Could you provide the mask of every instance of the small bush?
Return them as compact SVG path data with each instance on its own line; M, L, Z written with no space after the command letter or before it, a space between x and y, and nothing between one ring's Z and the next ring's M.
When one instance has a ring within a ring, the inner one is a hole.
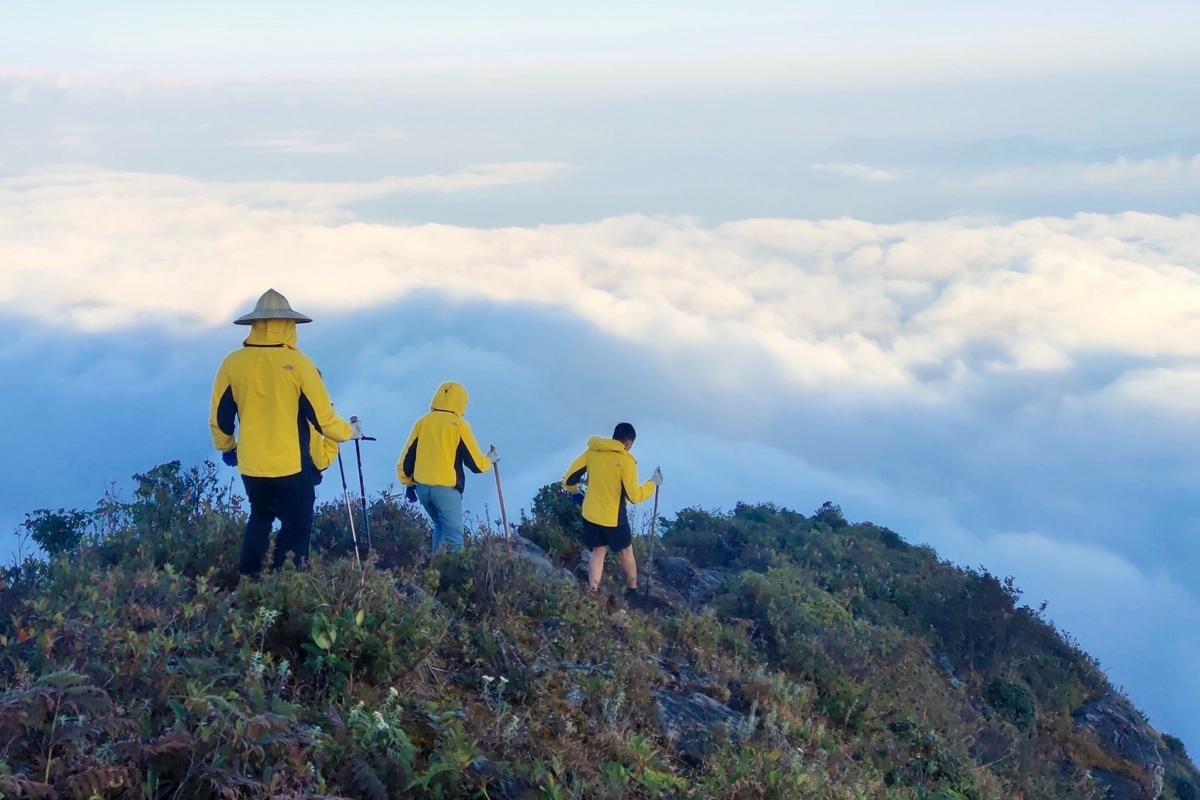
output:
M300 678L320 687L327 685L336 690L349 689L357 679L379 684L409 673L429 659L446 632L446 623L429 597L402 597L398 592L394 575L366 566L360 569L352 559L328 561L317 557L307 571L285 569L239 585L238 606L248 609L263 609L271 613L272 624L261 635L261 651L270 653L276 662L287 659L296 668ZM252 632L243 628L242 639Z
M1180 758L1188 759L1189 757L1186 751L1186 746L1182 740L1170 734L1164 733L1161 737L1169 752L1173 755Z
M52 556L64 553L72 553L77 550L92 521L93 514L79 510L59 508L56 512L49 509L39 509L27 514L22 526L29 536L47 555Z
M428 558L429 542L429 527L418 505L406 502L400 497L384 494L368 503L369 529L363 525L361 502L353 497L349 511L344 500L319 504L315 510L311 550L328 559L353 558L355 537L358 539L359 551L364 558L385 567L405 567L423 562ZM355 522L355 532L351 531L349 520L352 512Z
M1002 679L994 679L985 687L984 696L987 701L999 715L1023 731L1027 731L1031 728L1036 717L1037 709L1033 694L1025 685Z
M537 492L532 503L532 517L523 518L518 531L520 535L536 543L548 552L553 553L561 559L575 558L583 547L581 542L583 530L582 516L579 508L563 490L559 483L544 485Z

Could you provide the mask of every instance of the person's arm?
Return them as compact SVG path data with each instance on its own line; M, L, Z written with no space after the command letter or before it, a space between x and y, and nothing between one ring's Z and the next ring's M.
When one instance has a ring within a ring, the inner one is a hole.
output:
M311 361L302 356L297 359L300 382L300 403L302 412L322 435L336 442L345 442L355 437L350 424L335 412L321 375Z
M233 395L226 362L222 362L214 380L210 412L210 430L214 448L223 453L231 451L237 446L234 436L236 427L237 407Z
M310 453L315 467L320 471L324 471L335 461L339 454L339 444L330 439L323 436L312 429L310 433Z
M414 425L406 441L396 465L396 471L399 482L405 486L412 486L416 483L414 477L416 453L421 425L420 418Z
M638 484L637 465L633 456L627 456L622 467L622 482L625 493L629 501L635 504L643 502L654 495L655 485L652 480L648 480L643 483Z
M477 474L488 471L492 468L492 462L481 450L475 438L471 427L465 419L460 420L461 430L460 451L458 455L467 467Z
M582 491L580 483L587 470L587 452L585 449L571 464L568 468L562 479L562 485L564 490L570 494L576 494Z

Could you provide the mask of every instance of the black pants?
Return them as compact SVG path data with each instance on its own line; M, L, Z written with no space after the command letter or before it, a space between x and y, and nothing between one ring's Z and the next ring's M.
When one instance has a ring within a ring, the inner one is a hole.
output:
M312 476L303 471L294 475L275 478L243 476L243 482L250 505L250 513L244 534L239 566L242 575L257 575L261 572L263 559L269 546L271 529L274 521L279 519L281 526L273 552L272 569L281 569L287 552L293 552L295 564L299 567L308 558L313 521L315 490Z

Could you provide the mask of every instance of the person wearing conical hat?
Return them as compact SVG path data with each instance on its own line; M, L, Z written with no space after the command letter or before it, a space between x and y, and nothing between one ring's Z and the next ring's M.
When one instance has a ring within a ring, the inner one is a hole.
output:
M464 467L477 474L488 471L500 458L493 446L484 454L480 449L471 427L464 416L469 400L467 390L459 382L449 381L439 386L431 402L431 410L414 424L396 466L398 479L406 488L406 497L411 502L420 501L433 523L432 549L434 553L444 548L454 552L462 548L464 535L462 500L465 483Z
M210 427L213 442L226 464L239 468L250 507L239 560L240 574L252 576L260 574L275 519L281 521L272 559L272 569L279 569L290 551L298 567L308 558L316 485L319 481L321 464L328 467L328 441L334 443L362 437L357 419L345 420L335 412L320 373L311 360L297 349L297 324L308 323L311 319L293 310L284 296L271 288L260 297L253 311L233 321L251 328L241 348L226 355L217 372L211 398Z

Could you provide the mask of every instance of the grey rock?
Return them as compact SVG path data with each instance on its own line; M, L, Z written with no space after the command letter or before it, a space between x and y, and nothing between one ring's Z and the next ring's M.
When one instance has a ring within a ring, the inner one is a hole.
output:
M687 559L675 556L660 556L653 559L660 572L663 580L675 587L687 586L693 579L697 570Z
M659 556L653 560L659 574L659 579L673 589L686 602L694 608L709 602L726 577L722 571L711 569L699 569L685 558L674 556Z
M412 606L417 605L429 597L428 593L420 586L412 582L405 579L398 579L395 583L396 590L405 604ZM434 602L439 605L441 603L434 598Z
M1159 793L1149 794L1143 784L1126 775L1120 774L1097 768L1093 768L1090 773L1094 782L1103 793L1104 800L1154 800L1159 797Z
M708 696L698 692L684 694L667 691L658 691L654 693L657 702L660 723L664 738L684 758L698 764L724 741L741 739L744 715Z
M946 674L948 683L954 688L958 688L962 685L960 680L957 675L957 671L954 664L946 652L938 652L935 656L935 662Z
M583 549L580 553L578 563L575 565L574 572L576 576L586 581L591 557L591 549Z
M564 579L563 570L554 563L543 549L535 543L527 539L517 536L512 541L513 555L531 565L539 573L549 578Z
M624 598L624 606L651 613L670 610L697 609L710 601L726 576L721 570L698 569L685 558L672 556L654 557L652 568L643 562L638 565L640 590L637 596ZM585 549L580 554L573 574L580 580L586 581L592 551ZM608 565L606 569L606 585L614 566Z
M1115 692L1110 691L1100 698L1076 710L1073 714L1074 721L1079 728L1092 732L1100 746L1108 753L1128 762L1140 773L1135 780L1130 776L1097 769L1092 772L1093 778L1104 793L1105 800L1155 800L1162 792L1165 770L1163 755L1159 748L1159 737L1142 716L1127 700Z

